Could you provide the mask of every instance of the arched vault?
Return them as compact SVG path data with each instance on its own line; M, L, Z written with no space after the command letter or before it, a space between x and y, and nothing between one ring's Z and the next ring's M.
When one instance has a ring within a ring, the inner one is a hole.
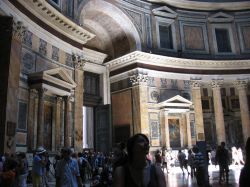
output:
M91 0L83 6L80 11L79 18L79 23L86 29L90 31L97 36L86 44L90 47L97 49L107 54L112 58L116 58L123 55L136 50L141 50L141 43L139 34L132 22L126 14L120 9L109 3L102 0Z

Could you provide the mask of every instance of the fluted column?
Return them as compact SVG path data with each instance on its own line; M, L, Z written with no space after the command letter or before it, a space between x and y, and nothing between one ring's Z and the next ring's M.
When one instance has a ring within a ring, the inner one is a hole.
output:
M134 113L133 120L133 124L134 126L130 129L134 129L132 133L143 133L147 135L149 135L148 115L147 98L147 85L148 77L147 73L139 70L138 70L134 72L133 72L130 77L130 80L133 86L132 90L133 104L133 115Z
M195 119L196 131L196 140L199 141L203 141L205 140L204 131L203 112L202 110L201 93L200 89L201 85L201 80L191 80L190 83L192 90L192 100L194 104Z
M187 131L187 140L188 148L191 148L192 146L192 139L191 135L190 120L190 113L188 112L186 113L186 117Z
M44 146L44 97L46 90L47 89L38 89L38 113L37 130L37 146Z
M209 85L212 87L213 93L214 112L215 114L216 132L217 140L217 144L219 144L222 142L226 142L225 127L224 120L224 116L222 103L221 96L221 85L223 84L223 80L212 80L211 84Z
M243 133L244 143L246 143L248 137L250 137L250 122L249 111L247 95L247 87L248 81L246 80L239 80L235 81L235 87L238 89L239 93L239 99L241 115L242 125L242 129Z
M71 146L70 143L70 133L69 135L70 129L70 107L69 109L70 105L70 98L69 96L65 96L64 99L65 104L64 121L64 145L65 147L69 147Z

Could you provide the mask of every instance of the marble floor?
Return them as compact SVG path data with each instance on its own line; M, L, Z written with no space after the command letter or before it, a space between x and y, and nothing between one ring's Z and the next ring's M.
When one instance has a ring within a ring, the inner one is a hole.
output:
M164 172L166 173L165 174L167 182L167 186L172 187L197 187L196 180L195 178L191 178L191 176L187 174L186 170L184 175L179 167L173 167L169 173ZM219 168L217 165L216 167L212 165L213 166L209 166L209 174L210 184L212 187L223 186L238 187L240 171L241 171L242 166L236 166L232 165L228 168L230 169L229 174L229 184L224 183L220 184L219 183Z
M197 187L195 176L194 178L191 178L190 174L189 176L185 170L185 172L184 176L183 174L180 168L181 167L173 167L169 173L168 174L165 170L165 175L167 183L167 187ZM238 187L239 177L242 166L236 166L232 165L228 168L230 169L229 176L229 184L224 183L220 184L219 183L219 166L215 167L214 165L210 166L209 165L210 185L213 187ZM55 180L51 180L49 186L51 187L55 187ZM85 187L90 187L90 182L89 180L86 184L85 182ZM28 187L32 187L31 183L30 185L29 183Z

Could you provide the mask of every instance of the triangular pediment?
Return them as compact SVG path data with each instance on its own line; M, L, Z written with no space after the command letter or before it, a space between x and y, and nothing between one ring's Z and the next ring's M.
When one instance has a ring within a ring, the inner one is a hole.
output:
M44 75L55 78L68 83L72 85L76 86L76 84L71 77L67 72L67 71L62 68L56 68L54 69L48 70L43 72Z
M37 72L35 73L29 74L29 84L30 88L37 89L46 89L48 94L52 94L61 96L70 95L71 95L72 90L76 87L76 83L73 80L68 72L63 68L56 68L54 69L46 70L41 72Z
M152 11L154 15L168 18L175 18L177 17L177 13L171 9L166 6L162 6L164 7L160 7L152 10Z
M179 95L177 95L160 103L158 104L162 107L169 107L167 106L176 107L190 107L192 104L192 102L186 99Z
M224 22L232 22L234 19L234 17L228 14L222 12L218 12L218 13L212 15L207 19L211 22L219 22L217 23Z

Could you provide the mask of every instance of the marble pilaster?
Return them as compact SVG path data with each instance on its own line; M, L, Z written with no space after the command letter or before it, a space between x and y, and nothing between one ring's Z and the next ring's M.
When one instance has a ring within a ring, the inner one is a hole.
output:
M82 151L83 145L83 104L84 84L84 74L83 67L85 64L86 63L82 60L80 60L80 57L75 55L72 55L72 59L75 66L74 75L74 80L77 86L76 87L74 91L74 101L73 105L74 109L74 135L73 133L74 140L73 138L74 144L74 149L77 151Z
M133 86L132 88L133 108L133 112L134 116L133 117L133 121L134 127L133 127L135 135L137 133L142 133L148 135L149 135L148 115L147 98L147 83L148 77L146 73L144 72L140 72L136 71L135 73L130 76L130 80Z
M212 80L211 84L210 85L212 88L213 92L213 96L214 110L215 116L216 130L217 142L218 146L221 142L226 142L225 128L224 119L223 108L221 98L221 85L223 84L223 80Z
M239 93L239 99L241 115L242 124L242 128L243 134L244 142L245 144L247 140L250 135L250 124L249 109L248 105L247 90L248 80L236 80L234 84L237 89Z
M199 141L204 141L205 139L204 130L203 113L202 109L201 94L200 88L201 86L201 81L199 80L191 80L190 83L192 90L192 98L194 105L195 118L196 132L196 140Z

